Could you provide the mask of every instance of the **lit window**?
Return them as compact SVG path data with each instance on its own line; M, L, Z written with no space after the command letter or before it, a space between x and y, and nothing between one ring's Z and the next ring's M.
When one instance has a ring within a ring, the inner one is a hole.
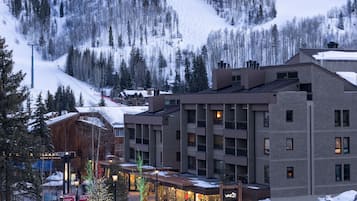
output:
M335 153L337 154L341 154L342 152L342 148L341 137L336 137L335 140Z
M293 150L293 138L287 138L286 141L286 150Z
M224 112L220 111L216 111L216 115L215 115L217 120L222 120L222 113Z
M287 178L294 178L294 167L287 167Z
M196 135L193 133L188 133L188 146L196 146Z
M265 155L269 155L270 153L270 142L269 138L264 138L264 153Z

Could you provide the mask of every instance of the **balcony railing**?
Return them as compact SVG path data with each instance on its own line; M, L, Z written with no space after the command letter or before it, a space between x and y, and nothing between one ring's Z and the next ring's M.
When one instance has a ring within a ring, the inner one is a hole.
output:
M237 149L237 156L247 156L247 149Z
M213 124L218 125L222 125L223 121L222 120L214 119L213 122Z
M197 145L197 151L206 152L206 145Z
M206 174L206 169L198 169L198 175L201 176L205 176Z
M143 139L143 144L147 144L145 145L149 144L149 139Z
M226 154L231 155L235 155L235 148L226 147L225 152Z
M241 129L246 130L247 128L247 122L245 121L238 121L237 124L237 129Z
M235 129L235 123L232 121L226 121L225 124L225 128L228 129Z
M197 127L206 127L206 121L199 120L198 122L197 120Z

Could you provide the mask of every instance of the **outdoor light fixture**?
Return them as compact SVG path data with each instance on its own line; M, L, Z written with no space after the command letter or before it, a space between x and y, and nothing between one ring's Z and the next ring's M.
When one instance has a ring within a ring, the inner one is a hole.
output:
M117 199L116 193L117 189L117 187L118 175L112 175L112 177L114 188L114 201L118 200Z
M158 178L159 170L156 169L154 172L155 176L156 174L155 187L155 201L158 201Z
M112 175L113 182L117 182L118 180L118 175Z
M78 190L79 184L80 186L79 180L75 180L74 183L74 184L76 188L76 201L80 200L79 199Z
M222 111L216 111L216 118L217 120L221 120L222 118Z

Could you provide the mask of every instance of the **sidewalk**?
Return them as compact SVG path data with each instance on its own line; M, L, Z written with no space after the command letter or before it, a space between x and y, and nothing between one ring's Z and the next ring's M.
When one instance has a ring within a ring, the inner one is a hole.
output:
M128 199L129 197L128 201L140 201L139 192L129 192ZM149 196L148 201L155 201L155 194L153 193L152 192Z

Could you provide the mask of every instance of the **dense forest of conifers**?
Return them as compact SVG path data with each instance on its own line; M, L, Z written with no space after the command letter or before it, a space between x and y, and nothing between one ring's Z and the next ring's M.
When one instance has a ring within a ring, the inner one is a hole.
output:
M206 76L203 80L210 80L210 73L212 69L217 67L217 63L222 60L233 68L244 67L246 60L255 60L262 65L271 65L283 63L301 48L324 48L329 41L338 42L341 47L350 48L356 47L356 32L354 32L357 20L357 0L347 0L346 6L331 10L326 17L322 16L291 21L279 26L273 25L265 30L258 26L276 17L275 0L201 0L213 7L219 16L223 18L236 29L232 30L222 30L211 32L205 45L196 49L179 49L173 41L181 38L179 23L180 16L167 4L166 0L78 0L74 1L64 0L7 0L12 12L20 21L19 29L28 39L32 40L38 44L37 48L45 59L54 59L68 52L66 67L67 73L98 88L111 87L120 90L125 88L152 87L163 89L168 89L170 85L176 91L195 91L191 86L202 85L192 83L199 79L194 79L197 66L204 66L206 71L198 76ZM163 40L152 48L147 48L155 40Z

